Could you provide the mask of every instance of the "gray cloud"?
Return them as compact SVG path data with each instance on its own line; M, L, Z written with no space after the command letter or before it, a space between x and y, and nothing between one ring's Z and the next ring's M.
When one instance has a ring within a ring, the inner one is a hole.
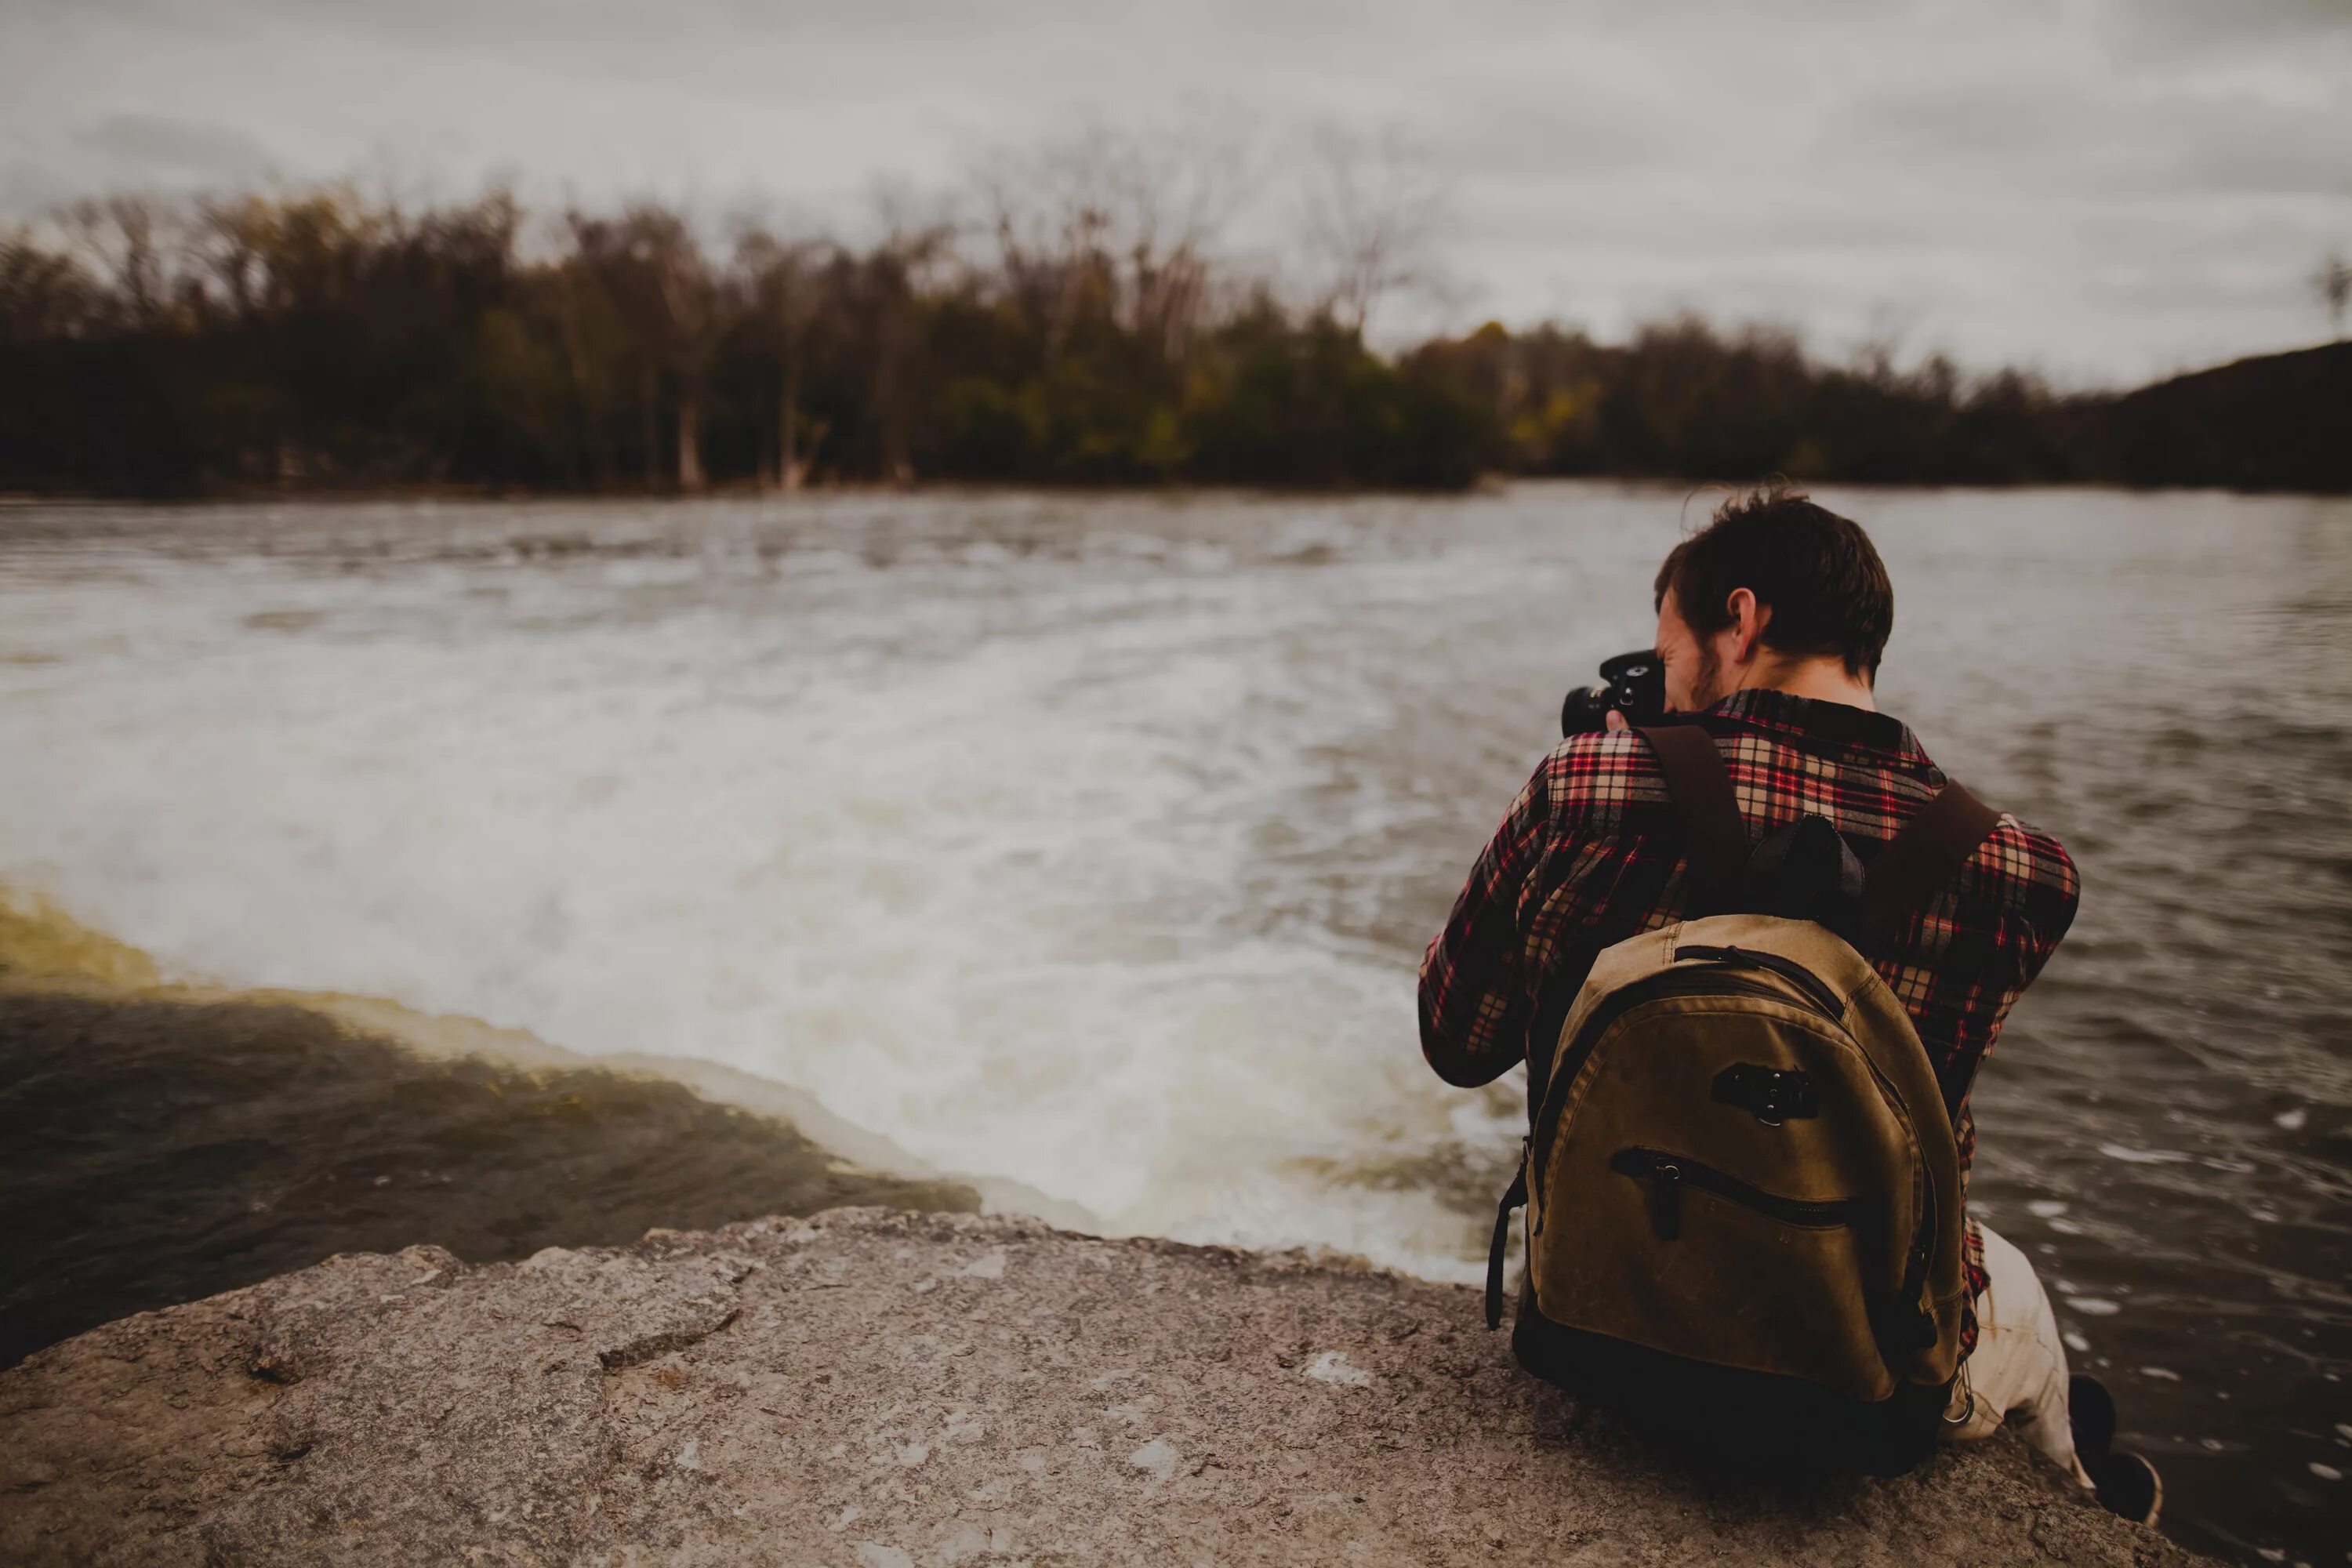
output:
M117 113L73 133L75 143L115 160L130 170L157 170L226 178L249 178L268 171L272 158L257 139L227 125L201 123L154 114Z
M1399 310L1397 322L1570 313L1608 331L1673 306L1784 319L1832 344L1895 323L1973 362L2026 358L2072 379L2116 379L2310 340L2323 324L2303 282L2327 245L2352 246L2352 8L2339 0L2096 0L2060 8L2028 0L1821 0L1799 12L1722 0L1685 4L1215 0L1183 8L1088 0L806 0L782 6L754 0L21 0L0 14L0 206L18 209L100 185L223 182L272 167L299 179L389 166L408 184L461 190L499 171L557 199L654 193L713 207L757 192L854 226L875 179L948 186L993 153L1079 124L1244 126L1260 200L1234 247L1287 260L1286 194L1313 121L1405 127L1448 194L1450 300Z
M2203 48L2240 47L2264 49L2294 46L2299 39L2340 37L2352 31L2352 8L2336 0L2140 0L2103 5L2098 12L2100 26L2120 47L2158 58L2170 57L2186 47Z

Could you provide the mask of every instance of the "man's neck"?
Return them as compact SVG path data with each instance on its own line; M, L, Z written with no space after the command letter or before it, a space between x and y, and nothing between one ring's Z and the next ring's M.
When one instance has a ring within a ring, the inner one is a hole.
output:
M1743 672L1735 689L1770 689L1810 700L1835 703L1875 712L1874 694L1869 683L1848 671L1841 660L1832 658L1760 660Z

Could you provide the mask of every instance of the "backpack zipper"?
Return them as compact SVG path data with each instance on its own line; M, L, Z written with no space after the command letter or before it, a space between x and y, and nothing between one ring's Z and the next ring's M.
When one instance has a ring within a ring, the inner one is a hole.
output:
M1903 1281L1891 1306L1891 1313L1909 1312L1908 1327L1894 1327L1881 1333L1888 1367L1897 1377L1903 1376L1903 1357L1912 1349L1923 1349L1935 1343L1940 1333L1933 1314L1919 1303L1937 1238L1937 1193L1934 1173L1922 1158L1919 1166L1920 1190L1915 1214L1913 1245L1906 1257ZM1920 1133L1907 1105L1874 1060L1864 1053L1864 1061L1885 1101L1900 1121L1915 1147L1920 1143ZM1907 1337L1916 1342L1908 1347L1902 1342Z
M1763 1190L1729 1174L1681 1155L1639 1146L1623 1149L1611 1157L1611 1170L1650 1184L1653 1226L1661 1240L1675 1240L1679 1235L1683 1187L1696 1187L1789 1225L1810 1228L1829 1228L1849 1226L1854 1205L1851 1199L1812 1201L1787 1198Z
M1673 950L1673 962L1699 961L1767 972L1779 975L1801 992L1812 1008L1832 1022L1843 1024L1845 1006L1836 991L1811 970L1794 961L1771 952L1729 945L1681 945Z

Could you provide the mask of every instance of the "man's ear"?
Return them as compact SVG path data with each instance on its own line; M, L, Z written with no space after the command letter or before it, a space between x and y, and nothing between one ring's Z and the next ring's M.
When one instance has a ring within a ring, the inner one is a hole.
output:
M1742 664L1752 660L1756 656L1761 634L1769 617L1769 608L1760 604L1751 590L1742 587L1732 591L1726 603L1737 640L1736 656Z

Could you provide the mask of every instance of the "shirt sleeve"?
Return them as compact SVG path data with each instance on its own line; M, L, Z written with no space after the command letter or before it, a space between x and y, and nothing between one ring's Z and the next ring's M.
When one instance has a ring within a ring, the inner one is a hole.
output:
M2008 816L1988 840L1987 848L1996 861L2007 895L2000 941L2010 962L1984 1037L1980 1055L1990 1055L2011 1006L2035 980L2072 926L2079 907L2081 886L2078 870L2064 847L2054 838Z
M1526 951L1520 926L1521 892L1547 849L1552 824L1551 764L1548 758L1514 800L1501 825L1475 864L1445 926L1428 948L1422 966L1419 994L1420 1029L1423 1057L1442 1079L1461 1088L1489 1083L1523 1059L1527 1013L1531 1004L1522 970Z
M2015 821L2017 844L2001 846L2012 881L2021 889L2020 902L2029 935L2017 984L2020 990L2032 984L2071 928L2080 906L2081 876L2066 849L2054 838Z

